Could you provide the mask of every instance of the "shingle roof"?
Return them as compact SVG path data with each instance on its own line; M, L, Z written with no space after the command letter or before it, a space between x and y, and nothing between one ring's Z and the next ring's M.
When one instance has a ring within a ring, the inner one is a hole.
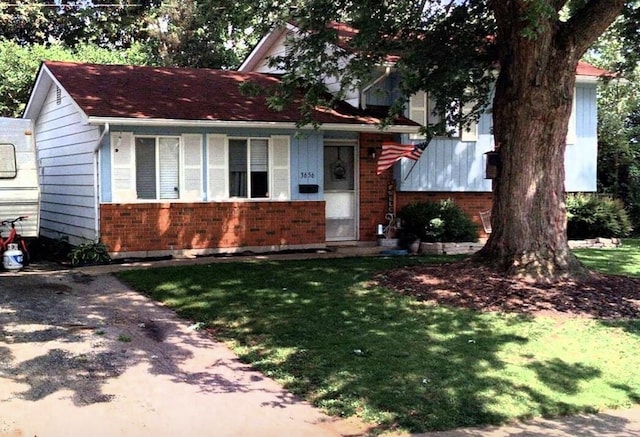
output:
M612 78L616 76L615 74L609 71L602 69L598 68L580 60L577 67L576 72L577 75L585 76L600 77L610 77Z
M267 105L265 96L249 96L240 91L240 84L249 81L266 88L276 86L280 79L276 75L196 68L172 68L140 66L110 65L47 61L43 64L89 117L221 121L271 122L294 123L301 118L297 105L293 104L281 111L272 110ZM323 124L339 124L374 125L382 121L370 113L355 108L345 103L332 108L315 108L314 119ZM401 117L395 124L406 126L419 126L410 120Z

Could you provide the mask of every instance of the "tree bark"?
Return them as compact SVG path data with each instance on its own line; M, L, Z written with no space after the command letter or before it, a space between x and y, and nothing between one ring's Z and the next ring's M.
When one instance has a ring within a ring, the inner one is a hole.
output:
M572 107L577 63L586 49L618 15L625 1L613 0L592 0L569 22L562 22L552 12L532 14L533 5L542 3L557 11L563 2L548 0L494 0L492 5L498 26L497 42L500 52L500 64L493 105L493 132L500 163L498 178L494 180L494 202L492 212L492 232L486 246L478 253L477 258L492 261L507 274L536 280L552 281L561 277L573 277L585 275L586 270L569 249L566 231L566 225L564 157L568 124Z

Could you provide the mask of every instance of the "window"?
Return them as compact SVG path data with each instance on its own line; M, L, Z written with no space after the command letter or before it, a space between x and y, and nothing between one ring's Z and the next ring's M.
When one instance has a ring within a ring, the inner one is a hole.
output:
M208 134L207 139L207 190L206 199L212 201L222 201L230 199L253 199L290 200L291 192L290 157L290 137L286 135L274 135L267 138L247 138L229 137L223 134Z
M410 97L409 102L409 118L414 121L424 126L430 125L434 125L441 122L442 118L442 110L436 106L435 100L424 91L420 91ZM460 126L450 125L446 127L448 133L453 137L458 137L463 141L477 141L477 126L474 124L462 130ZM453 111L458 111L457 104L452 107L447 109L447 114L453 114ZM410 139L423 139L424 136L420 134L411 134ZM466 106L461 109L465 111Z
M178 199L180 195L179 173L180 153L180 139L176 137L135 137L135 176L137 199Z
M229 155L229 197L256 198L265 198L269 197L269 189L268 154L269 144L267 139L230 139L228 151Z
M13 144L0 144L0 179L11 179L16 177L17 175L16 157L15 148Z

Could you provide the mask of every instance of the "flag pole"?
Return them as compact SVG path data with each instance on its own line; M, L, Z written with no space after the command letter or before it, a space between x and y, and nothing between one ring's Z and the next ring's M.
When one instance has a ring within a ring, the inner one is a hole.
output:
M409 171L406 175L403 180L403 182L405 182L417 164L418 162L418 160L414 160L412 165Z
M405 182L412 172L417 164L421 156L417 158L419 159L415 159L409 171L406 175L403 180L403 182ZM428 146L431 140L430 136L427 140L417 145L419 147L424 151Z

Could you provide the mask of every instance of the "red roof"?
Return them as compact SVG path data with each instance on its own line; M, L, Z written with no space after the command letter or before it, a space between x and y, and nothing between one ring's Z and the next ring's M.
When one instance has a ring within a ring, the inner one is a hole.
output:
M578 64L576 72L577 75L585 76L604 77L610 77L612 78L616 76L615 74L606 70L598 68L587 63L582 61L581 60Z
M92 64L47 61L43 64L80 107L89 117L221 121L268 122L296 123L301 117L297 105L293 104L281 111L272 110L267 105L265 96L250 96L241 92L239 86L243 83L250 81L264 88L274 87L280 82L276 75L196 68L174 68ZM314 119L321 124L335 124L374 125L380 123L381 119L366 111L359 110L343 102L334 108L315 108ZM394 125L419 126L410 120L400 117Z

